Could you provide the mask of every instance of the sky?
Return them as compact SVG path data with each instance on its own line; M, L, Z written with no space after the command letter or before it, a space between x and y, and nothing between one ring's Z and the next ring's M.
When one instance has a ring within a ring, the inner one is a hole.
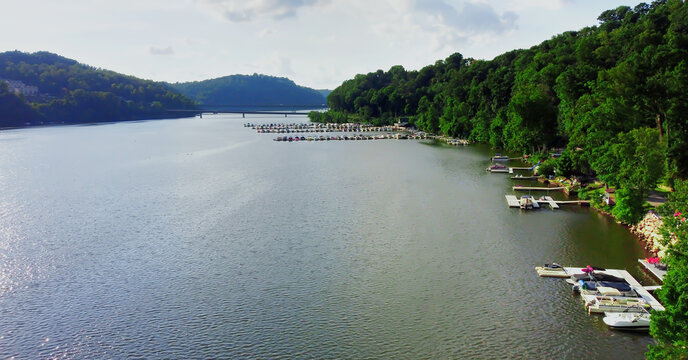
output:
M534 46L560 33L598 24L596 19L603 11L625 5L633 7L637 4L603 0L293 0L0 0L0 51L20 50L26 52L49 51L92 66L152 80L174 82L198 81L227 75L257 73L290 78L300 85L321 89L332 89L356 75L400 65L409 70L416 70L456 52L475 59L490 59L507 51Z

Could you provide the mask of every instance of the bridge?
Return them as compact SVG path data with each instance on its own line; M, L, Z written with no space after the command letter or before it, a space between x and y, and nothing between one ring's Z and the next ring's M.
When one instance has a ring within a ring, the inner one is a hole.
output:
M262 105L249 104L241 105L228 105L204 104L198 109L166 109L166 111L173 112L183 112L195 115L199 115L202 119L203 114L241 114L244 119L246 114L253 115L285 115L283 116L293 115L306 116L311 110L306 111L302 109L314 109L316 110L327 109L326 104L309 104L287 105L280 104Z

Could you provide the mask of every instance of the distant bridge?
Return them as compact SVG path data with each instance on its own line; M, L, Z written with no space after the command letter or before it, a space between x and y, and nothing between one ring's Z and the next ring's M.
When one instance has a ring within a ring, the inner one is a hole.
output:
M307 115L311 110L306 111L302 109L325 109L328 107L324 104L309 104L287 105L280 104L268 105L254 105L250 104L242 105L225 105L205 104L199 109L167 109L167 111L174 112L184 112L195 115L199 115L202 119L203 114L241 114L244 119L246 114L275 115L283 115L286 117L289 115L296 115L303 116ZM276 109L274 110L266 110L268 109ZM285 110L287 109L294 109L292 110Z

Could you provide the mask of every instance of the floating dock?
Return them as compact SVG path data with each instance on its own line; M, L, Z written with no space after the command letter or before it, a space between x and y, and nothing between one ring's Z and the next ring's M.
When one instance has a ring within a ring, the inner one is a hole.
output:
M550 196L547 196L540 198L538 201L542 203L546 203L553 209L558 209L560 208L556 201L551 197Z
M505 195L505 197L509 207L513 207L520 208L520 204L516 196L512 195Z
M518 186L514 186L513 185L512 190L517 191L559 191L565 189L565 187L532 187Z
M536 180L540 177L538 176L512 176L511 179L514 180Z
M509 207L520 208L520 202L518 198L516 196L512 195L505 195L506 200ZM540 201L536 200L537 199L532 198L532 205L534 209L540 208Z
M569 205L590 206L590 202L584 200L562 201L555 200L549 196L545 196L538 199L533 198L533 208L539 208L543 204L549 205L551 209L560 209L561 205ZM516 195L505 195L507 202L509 207L520 207L520 203Z
M584 200L572 200L570 201L554 201L559 205L569 205L590 206L590 201Z
M663 282L664 275L665 277L667 271L656 268L653 264L647 263L649 262L645 259L638 259L638 262L642 265L643 265L645 269L651 273L658 279Z
M602 272L612 275L624 278L633 289L637 292L640 297L644 300L655 310L660 311L664 311L665 309L654 296L651 295L648 290L639 283L628 271L624 270L611 269L607 269ZM564 270L569 274L581 274L584 272L581 271L582 267L565 267Z

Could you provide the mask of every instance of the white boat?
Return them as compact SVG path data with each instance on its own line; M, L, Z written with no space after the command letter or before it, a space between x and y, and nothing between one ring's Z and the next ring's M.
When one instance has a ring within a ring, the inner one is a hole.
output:
M564 269L561 265L554 263L552 264L546 264L543 266L534 267L536 271L540 277L549 277L566 278L571 277Z
M529 195L524 195L519 199L519 204L521 209L528 209L539 208L539 204L535 201L533 197Z
M585 302L585 305L589 313L621 312L638 313L648 312L646 309L650 307L645 300L641 298L633 297L602 296L598 295L587 295L581 294Z
M650 313L646 312L605 312L605 316L603 320L605 324L614 329L624 330L645 331L649 331L650 321Z
M505 155L502 155L498 153L499 154L495 154L491 159L493 161L509 161L509 157Z

